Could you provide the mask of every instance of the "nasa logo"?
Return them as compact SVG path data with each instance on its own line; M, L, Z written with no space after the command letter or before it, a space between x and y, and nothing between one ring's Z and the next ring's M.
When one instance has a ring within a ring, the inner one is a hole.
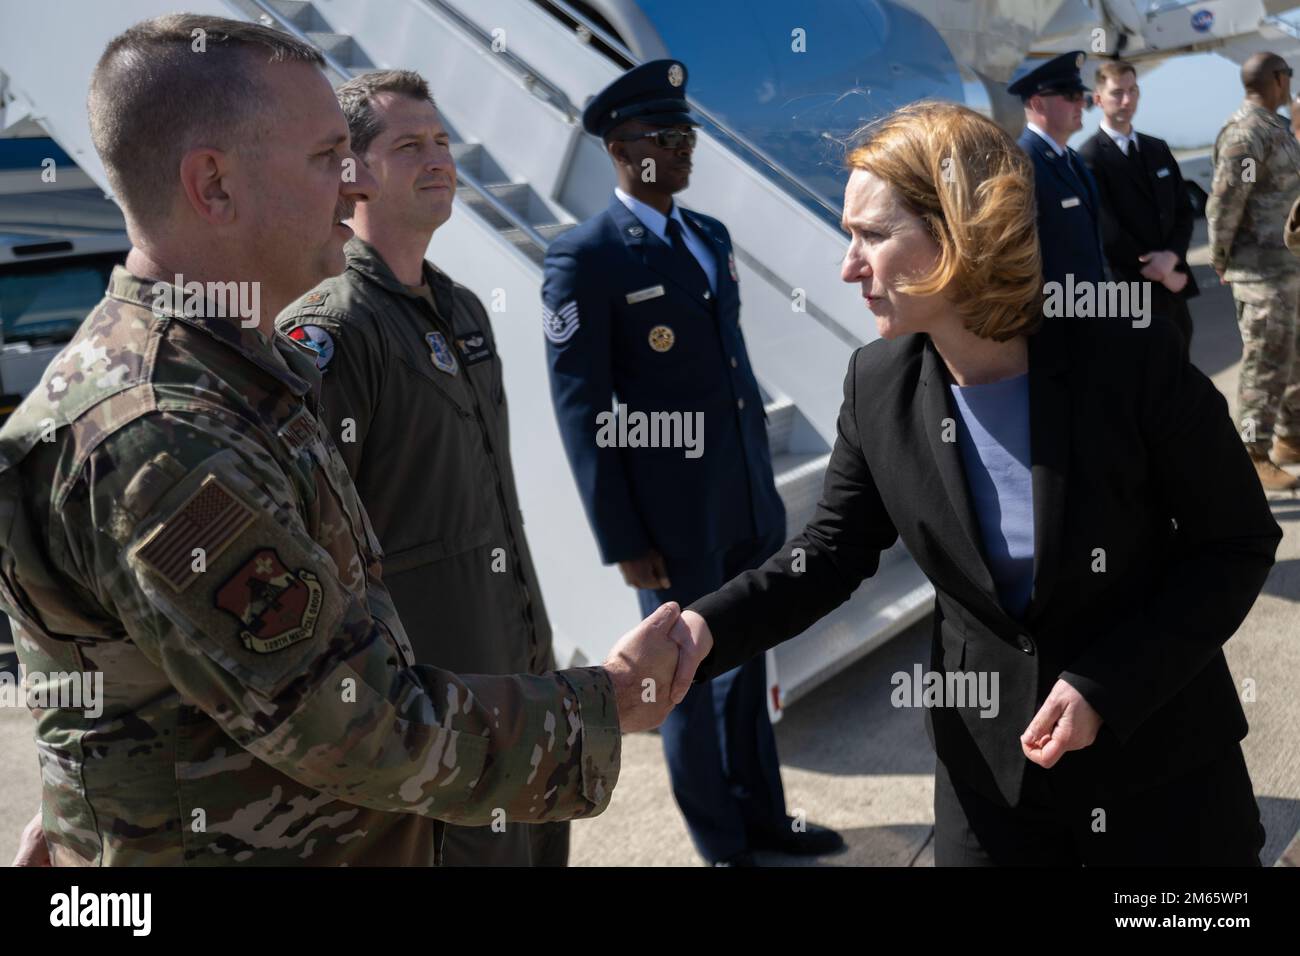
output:
M1194 30L1204 33L1210 31L1214 22L1214 14L1212 10L1204 9L1193 13L1191 19L1191 25Z

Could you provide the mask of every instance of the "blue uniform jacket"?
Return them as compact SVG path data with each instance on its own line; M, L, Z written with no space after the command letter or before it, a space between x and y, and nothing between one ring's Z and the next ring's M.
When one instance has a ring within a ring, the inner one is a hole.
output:
M740 329L740 301L730 238L720 221L682 208L687 223L710 245L717 263L717 295L698 274L683 267L676 253L613 196L608 209L553 241L547 252L542 295L552 398L565 448L604 563L640 558L653 548L666 556L695 557L784 529L784 507L776 491L762 401ZM702 454L689 458L682 447L601 447L597 417L617 401L631 413L677 412L703 423Z
M1079 155L1070 149L1071 159L1078 174L1078 180L1070 173L1064 157L1060 156L1039 136L1026 126L1017 143L1032 160L1035 171L1035 190L1038 209L1037 221L1042 254L1044 283L1055 281L1065 284L1067 272L1073 274L1075 283L1106 281L1101 239L1099 194L1094 178Z

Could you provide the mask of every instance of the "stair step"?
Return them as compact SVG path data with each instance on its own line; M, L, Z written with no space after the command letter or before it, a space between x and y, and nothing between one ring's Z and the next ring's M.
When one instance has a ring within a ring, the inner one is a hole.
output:
M770 451L773 456L785 454L789 449L790 435L794 424L795 408L793 401L785 396L766 403L765 408L767 419L767 432Z
M328 25L310 0L268 0L268 5L285 20L304 32L311 31L323 31L328 29Z
M787 514L787 527L791 532L801 529L810 519L821 496L825 471L831 455L827 452L806 454L778 454L773 457L773 468L777 489L785 505Z
M539 265L543 264L545 251L537 246L520 228L501 229L500 235L523 252L530 259ZM535 225L532 227L549 242L559 235L574 227L576 223L552 223Z
M509 178L485 147L480 143L462 142L464 143L452 143L451 148L454 161L458 170L463 170L484 185L505 184L509 182Z
M365 56L350 35L328 32L304 31L310 42L351 70L372 67L371 63Z

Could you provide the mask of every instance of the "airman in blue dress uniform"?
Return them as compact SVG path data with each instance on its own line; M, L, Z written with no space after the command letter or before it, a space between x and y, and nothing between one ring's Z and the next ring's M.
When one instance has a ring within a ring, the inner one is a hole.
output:
M762 399L740 329L738 278L729 233L718 220L678 206L672 196L688 186L697 125L685 96L687 68L676 60L656 60L632 69L596 96L583 113L584 129L604 140L620 180L607 209L554 241L546 255L543 312L553 402L569 461L604 563L618 564L647 614L668 599L687 604L768 558L785 541L785 509L775 487ZM699 853L713 865L752 865L755 848L819 854L843 845L837 833L787 818L773 731L766 711L764 662L761 657L692 689L661 729L673 790ZM602 428L614 403L627 427ZM651 423L650 435L636 429L638 415Z
M1074 284L1106 281L1100 229L1100 200L1095 180L1078 153L1066 145L1070 136L1082 127L1082 112L1090 93L1079 74L1087 55L1081 50L1059 55L1021 74L1008 85L1007 91L1023 100L1027 125L1017 142L1034 163L1039 236L1042 253L1044 282L1067 283L1066 275L1072 275Z

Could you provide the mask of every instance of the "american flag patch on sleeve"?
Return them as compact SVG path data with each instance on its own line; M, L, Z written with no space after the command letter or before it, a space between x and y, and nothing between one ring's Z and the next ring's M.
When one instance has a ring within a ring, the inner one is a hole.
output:
M579 325L578 307L576 301L571 301L553 312L543 304L543 324L546 337L551 342L558 345L567 342L577 330Z
M217 558L255 518L255 513L222 485L215 475L209 475L176 513L152 531L135 549L135 555L177 592L182 592L200 575L194 565L201 553L204 567Z

